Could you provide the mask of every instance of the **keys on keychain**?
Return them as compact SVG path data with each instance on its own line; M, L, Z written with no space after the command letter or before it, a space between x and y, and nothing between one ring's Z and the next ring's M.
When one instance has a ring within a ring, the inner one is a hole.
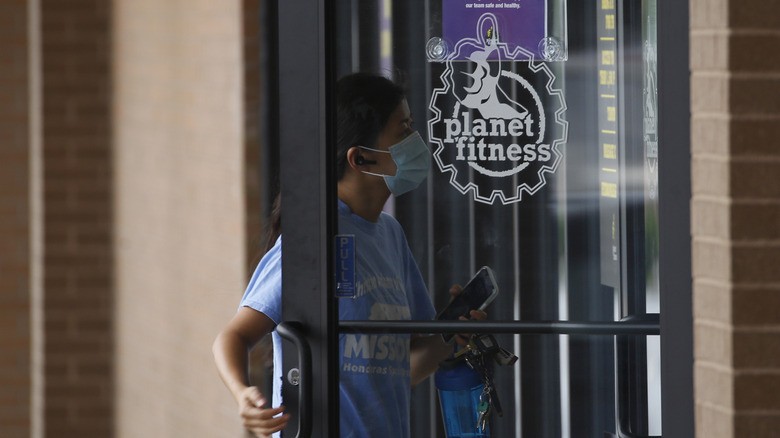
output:
M469 341L465 348L455 353L454 358L457 359L467 354L474 355L491 355L499 365L509 366L514 364L518 360L517 356L505 349L499 346L492 334L475 334Z
M494 354L494 358L499 365L510 366L514 364L518 359L516 355L509 351L503 348L499 347L499 350Z
M490 334L480 335L475 333L471 338L466 346L461 350L455 353L454 357L457 358L467 354L474 355L480 355L482 356L495 354L501 350L494 337Z
M466 358L466 363L479 374L484 386L480 399L488 404L488 408L485 413L485 418L493 411L501 418L503 415L503 411L494 384L493 386L492 377L490 371L485 365L484 360L484 356L471 356Z
M485 432L488 424L488 420L490 411L490 395L484 391L479 395L480 402L477 408L478 415L477 420L477 425L478 431Z
M480 355L468 356L465 359L467 364L479 374L483 384L483 389L479 396L479 402L477 406L477 426L478 432L485 432L488 425L489 417L495 407L497 400L497 395L493 386L490 374L484 364L484 356ZM498 413L500 417L503 414L498 403Z
M492 381L492 370L486 365L486 360L492 357L497 364L507 366L512 365L519 359L513 353L499 346L494 336L490 334L474 334L464 348L456 352L453 357L441 362L440 366L444 369L451 369L464 361L477 372L484 386L479 398L477 409L477 430L484 432L488 426L490 415L495 412L499 417L503 417L503 412L496 389Z
M503 414L496 390L492 382L491 374L484 363L484 356L471 356L466 358L466 361L469 366L479 373L484 385L479 397L479 402L477 406L477 426L478 432L486 432L489 424L489 418L492 413L496 412L500 418Z

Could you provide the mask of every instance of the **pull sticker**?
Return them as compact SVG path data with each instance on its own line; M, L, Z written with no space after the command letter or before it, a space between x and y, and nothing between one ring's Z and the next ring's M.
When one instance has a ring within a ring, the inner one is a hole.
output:
M354 298L356 290L355 255L355 235L335 235L336 265L336 285L335 296L343 298Z

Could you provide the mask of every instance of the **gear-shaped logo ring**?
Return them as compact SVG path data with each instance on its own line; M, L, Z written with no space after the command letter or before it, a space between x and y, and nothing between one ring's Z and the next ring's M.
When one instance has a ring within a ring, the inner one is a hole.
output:
M433 156L441 173L450 173L450 184L465 195L471 192L475 201L492 204L498 201L509 204L521 201L523 193L533 195L547 183L547 174L556 172L563 155L561 150L567 139L568 124L564 117L566 105L562 91L553 87L555 76L545 63L535 61L533 53L519 46L510 52L506 43L501 43L498 22L493 14L487 13L480 18L476 30L476 38L467 38L460 40L445 61L446 67L440 77L443 87L435 89L431 97L429 108L433 116L428 122L430 141L437 146ZM544 83L544 89L537 91L526 78L515 72L501 69L501 59L525 63L536 84ZM488 132L514 139L519 135L526 139L526 145L512 144L507 147L503 144L483 142L488 139ZM526 106L510 97L501 88L501 82L507 81L528 96ZM451 95L456 98L450 118L446 118L438 102ZM472 71L462 71L454 64L460 59L469 59ZM458 87L459 73L468 77L469 83ZM492 180L488 185L474 180L473 175ZM515 163L509 168L494 169L509 161ZM501 181L502 188L479 187L493 185L495 181ZM551 142L544 143L556 131L557 137ZM433 134L445 130L447 135ZM478 112L481 118L471 117ZM539 91L547 95L540 98Z

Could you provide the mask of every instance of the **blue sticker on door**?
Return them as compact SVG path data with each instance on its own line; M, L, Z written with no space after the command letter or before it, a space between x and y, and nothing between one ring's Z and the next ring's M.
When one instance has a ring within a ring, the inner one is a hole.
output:
M336 289L335 293L337 297L352 298L355 296L356 289L355 280L355 235L335 235L336 262Z

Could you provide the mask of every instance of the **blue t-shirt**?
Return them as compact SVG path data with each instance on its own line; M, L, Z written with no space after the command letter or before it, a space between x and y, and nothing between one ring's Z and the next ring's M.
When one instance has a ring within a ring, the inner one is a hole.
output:
M409 437L410 383L410 334L340 334L340 428L342 437ZM367 221L352 213L347 205L339 200L339 233L355 235L356 292L355 298L339 298L339 318L344 320L430 320L436 315L421 275L408 247L402 228L390 215L382 213L376 223ZM281 318L281 237L259 263L240 304L262 312L278 324ZM274 383L273 406L281 405L281 339L274 330Z

